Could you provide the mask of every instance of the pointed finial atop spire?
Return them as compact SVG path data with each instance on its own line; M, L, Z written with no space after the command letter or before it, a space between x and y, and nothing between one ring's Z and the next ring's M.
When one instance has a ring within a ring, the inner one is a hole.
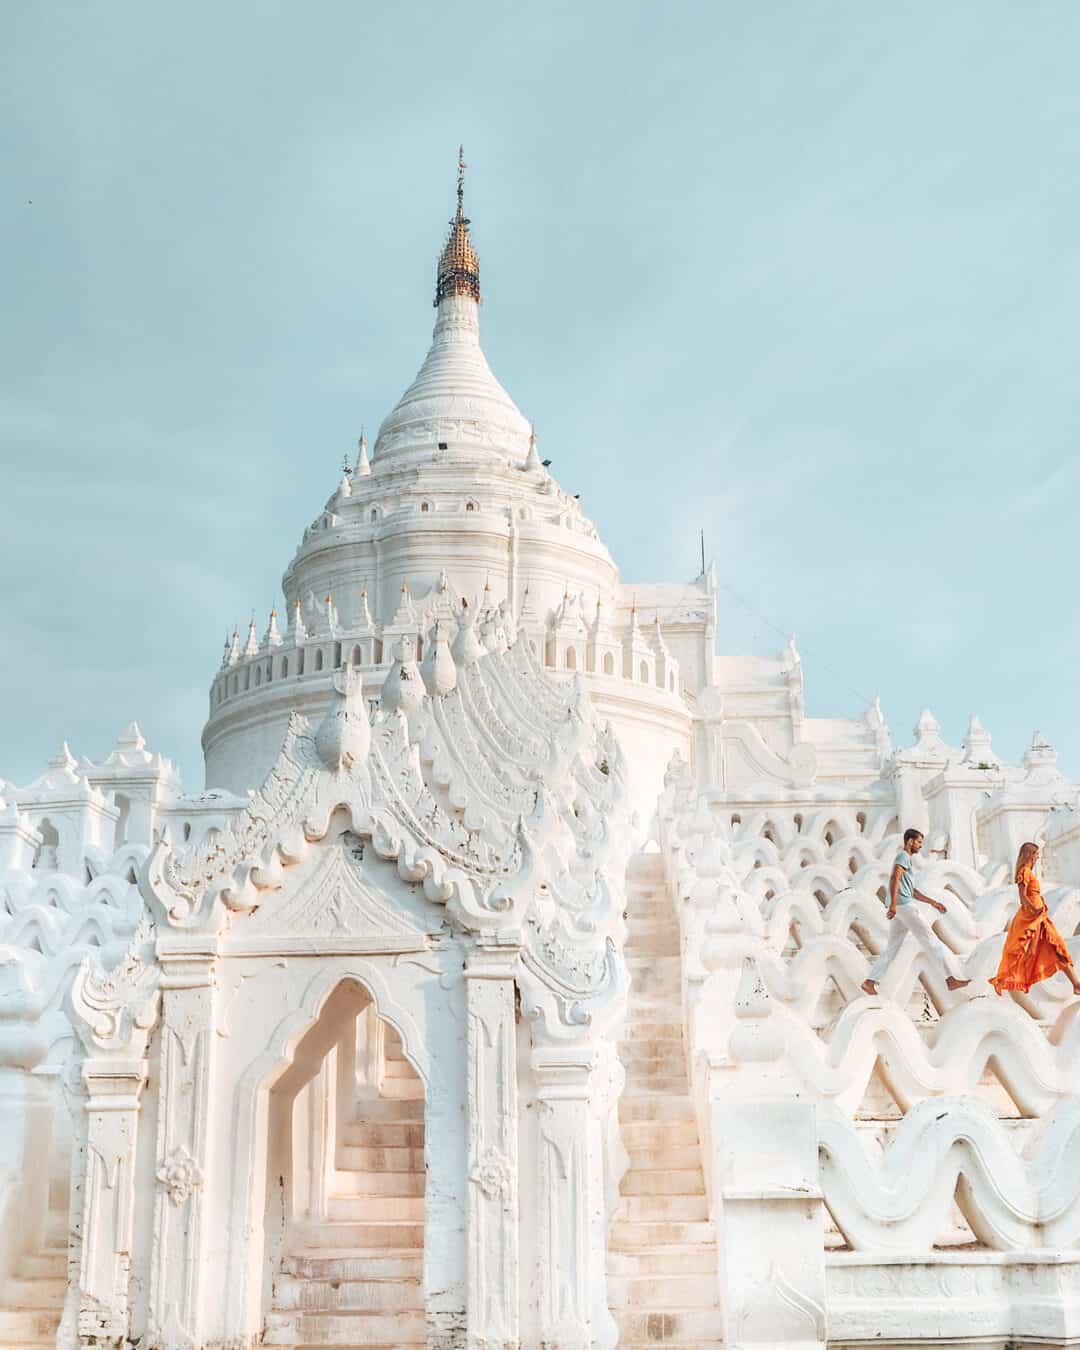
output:
M455 218L450 222L450 232L438 262L436 293L434 303L436 307L445 299L452 296L465 296L479 303L480 295L478 262L468 231L470 221L464 214L463 206L465 165L463 147L459 147L457 192L458 202Z

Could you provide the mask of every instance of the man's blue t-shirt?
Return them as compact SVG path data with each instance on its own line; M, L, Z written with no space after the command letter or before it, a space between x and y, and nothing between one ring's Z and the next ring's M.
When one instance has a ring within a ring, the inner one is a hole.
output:
M897 906L913 903L915 886L912 871L912 859L904 849L897 856L893 864L903 869L898 884L896 902Z

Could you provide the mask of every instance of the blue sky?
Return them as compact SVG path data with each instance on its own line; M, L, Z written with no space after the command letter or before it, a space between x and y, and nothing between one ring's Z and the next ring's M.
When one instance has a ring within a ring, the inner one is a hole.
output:
M904 5L761 0L713 3L461 4L59 2L12 1L0 14L0 231L4 276L0 369L0 525L6 576L0 777L25 783L66 736L75 752L102 756L130 718L201 787L200 730L225 631L257 611L260 632L304 523L317 514L362 423L372 430L413 376L430 336L433 266L452 205L456 144L466 143L469 209L483 274L485 349L569 490L578 492L628 579L683 579L697 572L700 527L721 575L721 649L771 651L793 630L803 649L811 714L854 715L877 692L899 743L928 703L954 742L977 710L1004 755L1018 756L1037 726L1080 774L1075 581L1080 472L1075 330L1080 314L1080 7L1071 1L915 0Z

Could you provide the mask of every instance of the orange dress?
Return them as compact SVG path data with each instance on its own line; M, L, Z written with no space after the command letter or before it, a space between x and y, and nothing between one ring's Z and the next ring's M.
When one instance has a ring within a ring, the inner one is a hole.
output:
M1026 992L1035 984L1072 965L1072 959L1063 939L1049 916L1039 883L1031 868L1026 867L1021 870L1018 881L1021 904L1009 927L997 974L989 981L998 991L1014 989Z

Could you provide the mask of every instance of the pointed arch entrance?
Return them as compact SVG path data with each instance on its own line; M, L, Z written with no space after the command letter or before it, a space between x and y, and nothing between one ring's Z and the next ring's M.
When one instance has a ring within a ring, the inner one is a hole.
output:
M269 1279L263 1295L265 1344L308 1346L345 1343L405 1346L426 1344L424 1265L424 1084L405 1053L399 1032L379 1014L366 987L346 979L332 992L269 1092L264 1238Z
M220 1197L206 1195L222 1222L210 1244L202 1306L222 1308L222 1342L312 1346L324 1344L451 1344L454 1329L464 1323L464 1220L466 1188L465 1090L460 1074L463 1029L461 957L455 952L325 953L282 961L229 960L220 974L220 999L227 1035L219 1044L214 1078L236 1082L232 1111L217 1114L218 1134L210 1149L222 1187ZM277 1025L245 1011L278 1009Z

